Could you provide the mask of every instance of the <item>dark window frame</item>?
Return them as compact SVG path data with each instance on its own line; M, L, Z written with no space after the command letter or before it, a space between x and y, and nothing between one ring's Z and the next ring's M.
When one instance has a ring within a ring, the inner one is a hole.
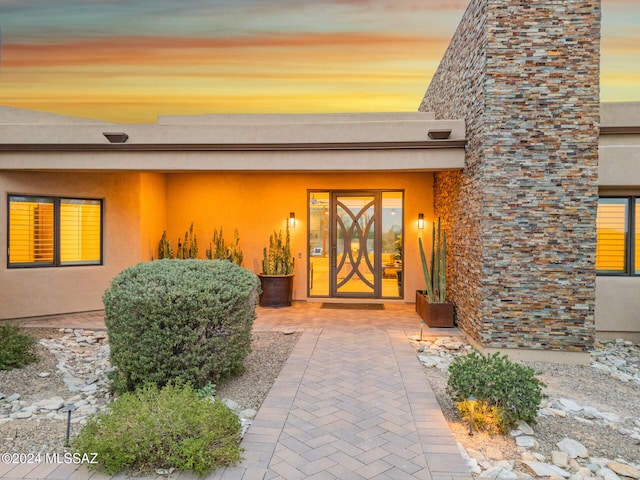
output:
M627 200L627 206L626 217L627 229L624 241L625 254L624 255L624 271L610 271L596 270L596 276L623 277L631 277L640 276L640 270L636 270L635 265L636 244L635 237L635 233L638 228L636 214L637 205L640 205L640 196L626 195L605 195L599 197L598 201L607 199L616 200Z
M76 267L96 266L100 266L104 265L104 230L105 210L104 206L105 202L103 198L93 198L69 196L59 196L32 194L18 194L12 193L7 195L7 249L6 256L8 269ZM12 199L18 199L21 198L29 198L46 200L53 202L53 261L48 263L40 262L10 262L11 231L10 216ZM74 201L74 200L92 202L98 202L100 206L100 231L99 260L66 262L61 262L60 243L60 232L61 228L60 219L60 207L62 202L67 200Z

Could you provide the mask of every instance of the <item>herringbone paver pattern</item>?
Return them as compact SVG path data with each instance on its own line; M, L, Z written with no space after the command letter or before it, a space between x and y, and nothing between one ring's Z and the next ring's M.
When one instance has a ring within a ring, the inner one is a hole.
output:
M254 330L279 330L295 328L304 332L277 379L243 440L244 460L239 466L217 470L206 478L210 480L382 479L463 480L471 477L406 335L419 331L418 319L411 306L391 305L380 311L325 310L314 304L302 304L286 309L259 309ZM97 480L111 477L89 473L83 466L74 470L42 467L41 471L12 470L0 472L2 478L45 478L49 479L90 478ZM176 472L168 478L191 479L197 478L190 474ZM455 333L446 329L445 335ZM100 328L94 324L88 328Z
M323 332L319 339L299 388L270 465L270 470L279 475L271 475L270 478L308 478L321 472L330 472L338 479L348 471L351 477L368 479L378 477L395 466L412 474L425 469L424 459L410 405L392 347L384 331L371 331L363 342L362 332ZM324 455L315 461L319 447Z

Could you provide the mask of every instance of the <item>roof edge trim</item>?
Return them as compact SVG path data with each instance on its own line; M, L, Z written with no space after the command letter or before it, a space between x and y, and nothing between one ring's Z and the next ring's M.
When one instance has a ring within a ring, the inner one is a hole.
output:
M293 143L273 144L269 143L255 144L146 144L141 143L109 144L77 144L73 143L61 144L23 144L19 143L7 144L0 144L0 152L50 152L54 151L77 152L111 152L115 151L136 152L160 152L164 151L169 152L236 151L301 151L324 150L372 150L421 149L464 148L467 143L467 139L461 140L384 142L351 142L319 143Z

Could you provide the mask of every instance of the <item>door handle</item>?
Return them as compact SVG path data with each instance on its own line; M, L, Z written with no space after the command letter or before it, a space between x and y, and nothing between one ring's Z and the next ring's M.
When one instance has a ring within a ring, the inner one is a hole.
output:
M332 248L333 264L333 268L337 268L337 245L333 243Z

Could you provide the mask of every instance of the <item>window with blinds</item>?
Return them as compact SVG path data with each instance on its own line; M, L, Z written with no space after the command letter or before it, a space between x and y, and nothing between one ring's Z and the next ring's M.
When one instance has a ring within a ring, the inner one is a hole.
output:
M31 264L54 265L54 204L53 199L49 198L18 196L11 196L9 200L9 265Z
M640 275L640 230L638 222L640 221L640 197L603 197L598 200L597 221L597 236L596 269L598 274L619 275Z
M8 267L56 266L102 264L102 200L10 195L8 203L9 208L8 223Z
M596 270L600 273L626 273L628 222L628 214L629 198L601 198L598 203L596 223L597 235L596 260Z
M61 199L60 204L60 261L61 265L78 264L99 264L101 260L101 201L95 200Z

